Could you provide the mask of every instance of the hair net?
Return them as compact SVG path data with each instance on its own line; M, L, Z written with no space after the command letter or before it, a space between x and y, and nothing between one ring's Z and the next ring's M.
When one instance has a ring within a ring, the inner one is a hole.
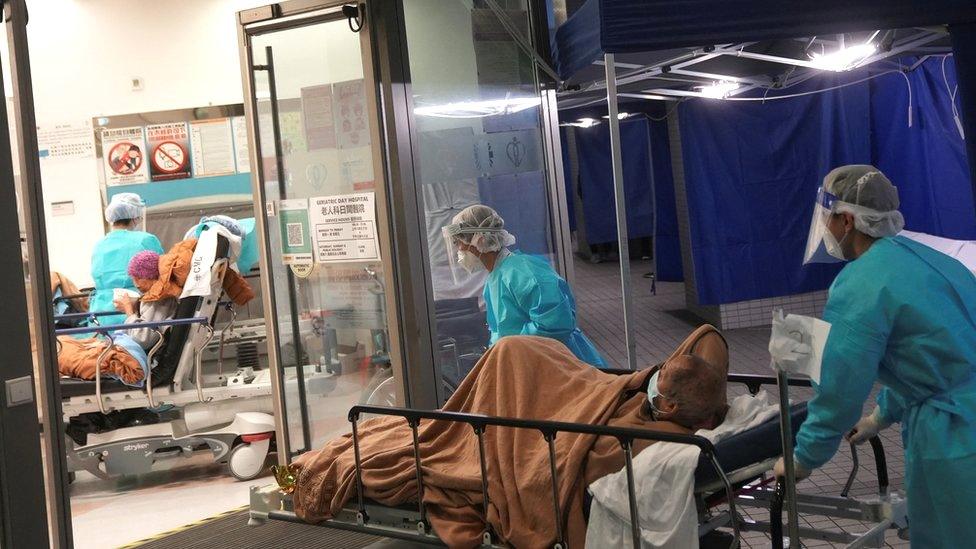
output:
M141 218L145 204L139 195L134 193L120 193L113 196L105 210L105 218L108 222L113 223L124 220Z
M703 425L713 428L722 422L728 407L726 394L727 384L727 377L722 369L695 355L680 355L669 360L661 369L661 379L667 379L670 386L668 393L663 395L677 404L677 409L673 416L666 418L688 428L699 428Z
M846 165L833 170L824 178L823 187L830 193L837 197L833 213L849 213L854 216L855 228L866 235L877 238L893 236L904 228L904 218L898 209L900 204L897 189L881 171L871 165Z
M153 251L148 250L137 253L129 262L127 271L130 277L134 279L156 280L160 277L159 268L159 254Z
M516 238L504 229L504 221L496 211L486 205L473 205L465 209L453 218L452 237L457 239L476 248L480 253L497 252L516 243Z

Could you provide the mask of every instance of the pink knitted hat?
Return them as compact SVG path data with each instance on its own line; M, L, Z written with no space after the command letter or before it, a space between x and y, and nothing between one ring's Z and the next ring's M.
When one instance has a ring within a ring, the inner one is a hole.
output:
M155 280L159 278L159 255L155 252L146 250L137 254L130 260L127 271L130 277L148 280Z

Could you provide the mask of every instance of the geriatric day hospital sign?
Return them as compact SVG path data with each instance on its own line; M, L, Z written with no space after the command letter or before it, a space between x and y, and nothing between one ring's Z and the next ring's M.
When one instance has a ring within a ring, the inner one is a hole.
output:
M376 261L380 260L375 211L375 196L373 192L358 193L311 198L309 211L312 230L315 240L315 255L317 263L343 263Z

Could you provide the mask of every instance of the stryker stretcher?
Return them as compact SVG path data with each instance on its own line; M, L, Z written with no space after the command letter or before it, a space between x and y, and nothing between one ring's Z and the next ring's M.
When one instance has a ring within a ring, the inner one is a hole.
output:
M556 486L554 437L559 433L580 433L615 437L623 448L630 506L630 523L634 546L641 547L633 466L633 440L650 440L695 445L702 451L696 472L694 494L699 517L699 536L718 535L727 539L729 547L739 547L741 531L762 531L771 536L773 547L782 548L783 541L784 484L779 480L773 488L767 475L782 452L779 419L775 418L714 444L703 437L645 430L581 424L493 417L469 414L362 406L354 406L349 413L356 458L358 494L339 515L319 525L435 545L444 545L428 523L423 503L393 507L380 505L362 497L357 421L365 414L403 417L415 433L422 418L470 424L479 441L483 498L488 501L484 435L486 426L500 426L539 431L548 444L552 486ZM897 493L889 494L885 455L880 441L876 436L871 442L877 467L879 496L868 501L847 497L858 468L856 454L852 472L840 496L798 495L797 510L810 514L851 519L873 524L866 533L799 528L802 536L846 544L850 547L882 547L886 529L904 527L905 501ZM250 524L259 524L266 520L301 522L292 510L290 500L274 486L251 489ZM777 384L776 377L730 374L728 382L745 384L755 395L762 385ZM806 417L806 403L798 403L786 409L793 433ZM483 514L484 526L483 547L503 547ZM769 514L768 522L751 520L741 513L743 507L761 508ZM418 493L423 494L423 482L419 472L423 458L415 441L414 450L417 472ZM557 538L553 547L566 548L562 526L556 519ZM553 493L553 517L561 516L560 504ZM810 386L809 380L792 379L787 382L792 386ZM729 529L731 533L718 532L719 528Z

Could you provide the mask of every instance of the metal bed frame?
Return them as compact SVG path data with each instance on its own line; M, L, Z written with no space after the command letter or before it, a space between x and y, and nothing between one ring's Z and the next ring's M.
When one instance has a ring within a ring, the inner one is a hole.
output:
M556 535L554 549L566 549L557 490L558 485L554 441L558 433L573 433L615 437L624 452L630 511L631 537L635 547L642 547L633 469L633 440L648 440L695 445L701 450L702 460L710 464L719 480L703 488L696 488L695 498L699 508L699 536L721 528L732 528L730 547L740 547L740 531L761 531L770 535L774 549L783 548L783 508L825 516L879 523L864 534L796 528L803 536L847 544L851 547L883 547L885 529L901 525L897 516L904 515L905 501L896 494L888 494L887 465L881 441L876 436L870 441L878 471L879 497L865 501L847 497L860 465L855 451L853 469L840 496L800 495L790 501L784 480L778 479L774 488L756 481L764 477L778 456L760 461L727 474L721 464L715 445L705 437L640 429L486 416L475 414L358 405L351 408L347 417L351 423L356 471L357 497L333 519L322 522L321 526L440 546L445 545L430 528L423 499L422 458L419 451L418 428L421 420L451 421L468 424L478 439L483 498L482 519L484 526L482 547L503 547L489 524L486 514L488 497L484 434L487 426L537 430L548 444ZM416 505L389 507L370 502L363 494L358 423L365 414L403 417L412 431L418 500ZM250 525L257 525L269 520L304 523L293 511L290 498L282 494L276 486L251 488ZM763 385L783 383L787 386L811 387L810 380L743 374L728 374L728 381L745 385L754 396ZM738 512L745 507L767 509L770 517L768 522L751 521ZM710 516L709 509L720 504L728 505L719 513ZM788 407L780 412L789 426L791 411ZM627 369L609 373L633 373Z

